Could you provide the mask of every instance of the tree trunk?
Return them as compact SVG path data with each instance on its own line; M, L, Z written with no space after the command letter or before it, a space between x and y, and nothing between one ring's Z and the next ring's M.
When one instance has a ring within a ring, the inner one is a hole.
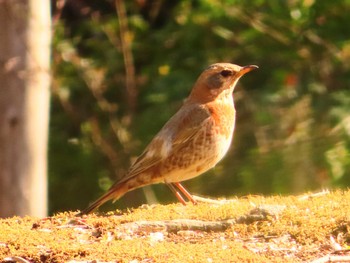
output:
M50 58L51 25L50 10L50 1L44 0L6 0L0 2L0 23L1 27L0 34L0 217L6 217L17 215L45 216L47 212L47 144L48 130L50 74L49 70Z

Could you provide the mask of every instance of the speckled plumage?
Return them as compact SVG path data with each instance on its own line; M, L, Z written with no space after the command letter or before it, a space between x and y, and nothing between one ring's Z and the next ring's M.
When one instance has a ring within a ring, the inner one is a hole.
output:
M200 75L187 99L179 110L163 127L137 159L123 178L115 183L104 195L80 213L85 215L111 199L117 200L127 192L146 185L158 183L164 183L168 184L182 203L184 202L176 188L192 201L195 202L179 182L198 176L216 165L225 155L231 143L235 125L235 111L232 93L237 82L242 75L258 67L254 66L241 67L237 65L226 63L218 63L210 66Z

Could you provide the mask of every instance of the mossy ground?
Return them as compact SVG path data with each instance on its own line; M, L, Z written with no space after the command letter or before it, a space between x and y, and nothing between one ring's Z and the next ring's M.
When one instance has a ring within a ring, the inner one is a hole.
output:
M116 211L112 213L75 217L76 212L61 213L45 219L29 217L16 217L0 220L0 260L7 262L17 259L33 262L66 262L70 261L123 262L285 262L301 262L310 261L334 252L345 253L350 243L350 191L339 191L303 198L292 196L283 197L279 196L268 197L252 196L235 199L231 202L220 204L201 203L195 206L190 204L186 206L179 204L145 206L129 211ZM180 219L192 219L219 222L230 218L235 219L249 214L255 207L284 207L278 213L269 215L263 220L235 224L223 231L191 230L186 229L175 232L171 232L161 226L125 227L127 223L142 221L162 221Z

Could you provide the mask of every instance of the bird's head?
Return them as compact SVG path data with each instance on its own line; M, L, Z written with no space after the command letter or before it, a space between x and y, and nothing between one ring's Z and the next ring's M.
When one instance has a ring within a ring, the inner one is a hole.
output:
M225 94L224 96L231 95L233 91L235 86L240 78L245 74L259 67L255 65L250 65L242 67L234 64L226 63L217 63L211 65L205 70L201 74L195 84L190 95L189 100L195 101L203 103L211 101L215 99L219 96Z

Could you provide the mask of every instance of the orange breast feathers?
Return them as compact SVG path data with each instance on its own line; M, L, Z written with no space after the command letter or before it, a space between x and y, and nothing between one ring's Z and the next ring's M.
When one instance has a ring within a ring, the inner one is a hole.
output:
M234 129L235 123L235 109L233 105L222 104L220 105L216 104L215 106L211 104L207 105L209 111L212 116L213 120L215 121L217 132L221 134L226 136L227 138L231 137Z

